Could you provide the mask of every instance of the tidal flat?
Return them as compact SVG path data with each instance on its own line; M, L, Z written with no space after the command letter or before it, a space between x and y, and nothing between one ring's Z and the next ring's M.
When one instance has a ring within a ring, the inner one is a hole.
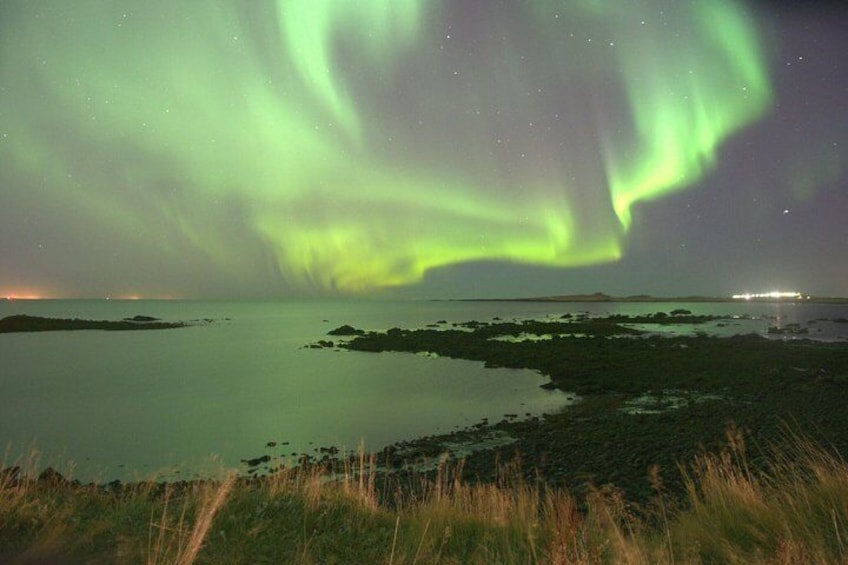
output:
M464 459L463 478L470 481L493 481L500 462L519 460L526 478L579 491L610 483L623 490L632 500L647 501L656 491L652 483L658 475L670 493L683 494L682 464L725 443L730 428L745 435L753 465L766 460L765 451L800 433L840 453L848 453L848 409L844 401L848 388L848 343L815 341L794 336L777 339L752 334L721 337L698 332L694 335L662 334L663 327L731 323L732 316L697 316L683 309L672 313L593 317L567 316L557 320L542 320L442 323L420 329L393 328L381 333L346 327L350 339L322 345L358 352L395 351L481 361L488 367L530 368L550 377L549 386L576 395L580 401L557 413L534 417L513 413L496 422L486 421L463 431L405 442L385 449L386 466L398 471L420 469L420 461L447 455Z

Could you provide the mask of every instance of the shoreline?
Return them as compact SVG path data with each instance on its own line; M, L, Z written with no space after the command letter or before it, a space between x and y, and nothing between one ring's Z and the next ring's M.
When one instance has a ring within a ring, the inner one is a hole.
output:
M692 316L686 310L673 317L663 313L640 316L611 315L601 318L514 322L468 322L447 328L369 332L350 327L349 340L333 346L358 352L400 351L482 361L488 366L537 370L551 379L550 386L581 396L581 401L556 413L523 419L504 417L500 422L486 422L452 433L425 437L388 446L382 451L389 472L416 472L416 461L463 460L463 479L474 482L496 481L498 466L513 459L523 461L525 477L580 493L591 485L613 484L632 499L644 503L654 494L649 475L656 470L670 492L683 494L684 484L680 466L725 444L729 430L737 430L748 439L753 450L781 444L798 434L808 435L842 453L848 453L848 409L841 400L848 391L848 343L806 340L801 328L794 328L780 340L757 335L711 336L656 336L627 327L628 323L693 324L720 321L722 316ZM546 335L544 340L500 341L493 339L501 336ZM754 464L764 459L761 452L754 459Z
M454 299L449 301L462 302L544 302L567 303L670 303L675 304L698 303L717 303L748 304L752 303L775 304L781 303L792 304L848 304L848 298L841 297L806 296L797 298L785 297L776 298L770 297L753 297L744 299L729 297L700 296L656 297L649 295L613 296L598 292L598 293L556 296L501 298L476 298Z
M793 334L777 340L749 335L729 337L654 335L628 325L697 325L734 319L730 316L697 316L679 308L670 314L610 315L592 318L579 314L543 320L444 323L436 328L371 332L344 325L328 332L327 339L304 347L344 349L342 354L388 351L429 354L483 362L485 366L536 370L551 380L547 386L578 395L581 401L555 413L529 417L506 413L499 421L483 421L449 433L429 435L398 442L373 451L385 473L413 473L446 457L452 461L464 460L464 479L482 482L495 480L499 463L519 457L524 463L526 475L578 491L588 484L615 484L639 500L649 496L648 469L656 464L672 486L680 488L678 464L722 443L729 425L738 426L757 444L780 441L788 426L799 425L799 431L816 434L848 454L848 410L837 402L848 390L848 343L816 342ZM284 460L260 451L243 460L238 472L247 478L274 472ZM299 455L305 463L343 464L335 446L323 446ZM523 334L546 339L519 339Z

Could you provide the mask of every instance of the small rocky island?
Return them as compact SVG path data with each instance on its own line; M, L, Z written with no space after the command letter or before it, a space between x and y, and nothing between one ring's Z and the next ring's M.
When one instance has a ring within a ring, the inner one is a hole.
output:
M140 315L116 321L102 320L90 320L62 318L54 318L25 315L14 315L0 319L0 333L87 330L126 331L139 330L154 330L179 328L191 325L187 322L168 322L153 317Z

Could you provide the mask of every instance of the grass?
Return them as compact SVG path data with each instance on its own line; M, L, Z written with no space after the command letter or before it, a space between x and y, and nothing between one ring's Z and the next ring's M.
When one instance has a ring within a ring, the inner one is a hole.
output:
M516 462L502 465L497 482L474 484L461 481L461 467L443 462L435 476L411 476L393 481L378 481L374 457L360 456L332 475L322 466L284 470L259 480L233 477L176 484L140 483L118 487L72 484L58 476L34 478L27 468L34 469L36 461L23 462L20 470L0 474L0 560L24 563L63 562L175 564L200 563L549 563L553 564L636 563L848 563L848 465L835 454L794 434L782 448L772 447L754 469L739 430L730 428L726 449L701 455L684 467L685 493L667 493L657 472L651 475L656 497L649 505L636 506L612 485L593 489L579 500L565 490L524 480Z

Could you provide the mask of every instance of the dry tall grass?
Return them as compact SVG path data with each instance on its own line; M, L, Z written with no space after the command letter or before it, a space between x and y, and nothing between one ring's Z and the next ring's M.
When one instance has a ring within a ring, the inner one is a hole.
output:
M199 552L208 533L215 515L224 503L235 483L236 475L231 473L226 479L218 483L195 483L190 486L191 491L183 499L182 507L176 520L170 514L169 506L173 492L171 486L166 486L161 513L158 517L151 516L148 539L148 549L146 561L148 565L170 564L187 565L193 563ZM193 506L197 506L193 522L188 520L187 515Z
M842 458L799 436L792 436L791 449L773 449L766 468L761 471L752 470L749 465L745 445L738 430L729 430L728 448L720 454L700 457L690 469L687 479L688 508L677 516L670 529L680 553L691 555L694 549L703 561L735 563L848 563L847 529L848 525L848 466Z
M786 447L768 452L767 464L752 467L739 430L730 429L725 451L701 456L685 467L686 491L680 499L663 496L661 477L654 477L658 496L654 506L637 508L612 486L597 488L580 501L564 490L524 481L515 465L504 465L499 481L489 484L467 484L460 479L462 467L443 461L434 479L419 478L393 493L377 492L376 459L361 453L332 475L321 466L284 470L261 480L237 479L231 475L222 480L169 486L141 484L118 490L33 479L20 472L0 474L0 557L26 562L52 557L93 557L111 562L146 563L320 562L377 563L540 563L563 564L625 563L848 563L848 465L838 456L795 435Z

